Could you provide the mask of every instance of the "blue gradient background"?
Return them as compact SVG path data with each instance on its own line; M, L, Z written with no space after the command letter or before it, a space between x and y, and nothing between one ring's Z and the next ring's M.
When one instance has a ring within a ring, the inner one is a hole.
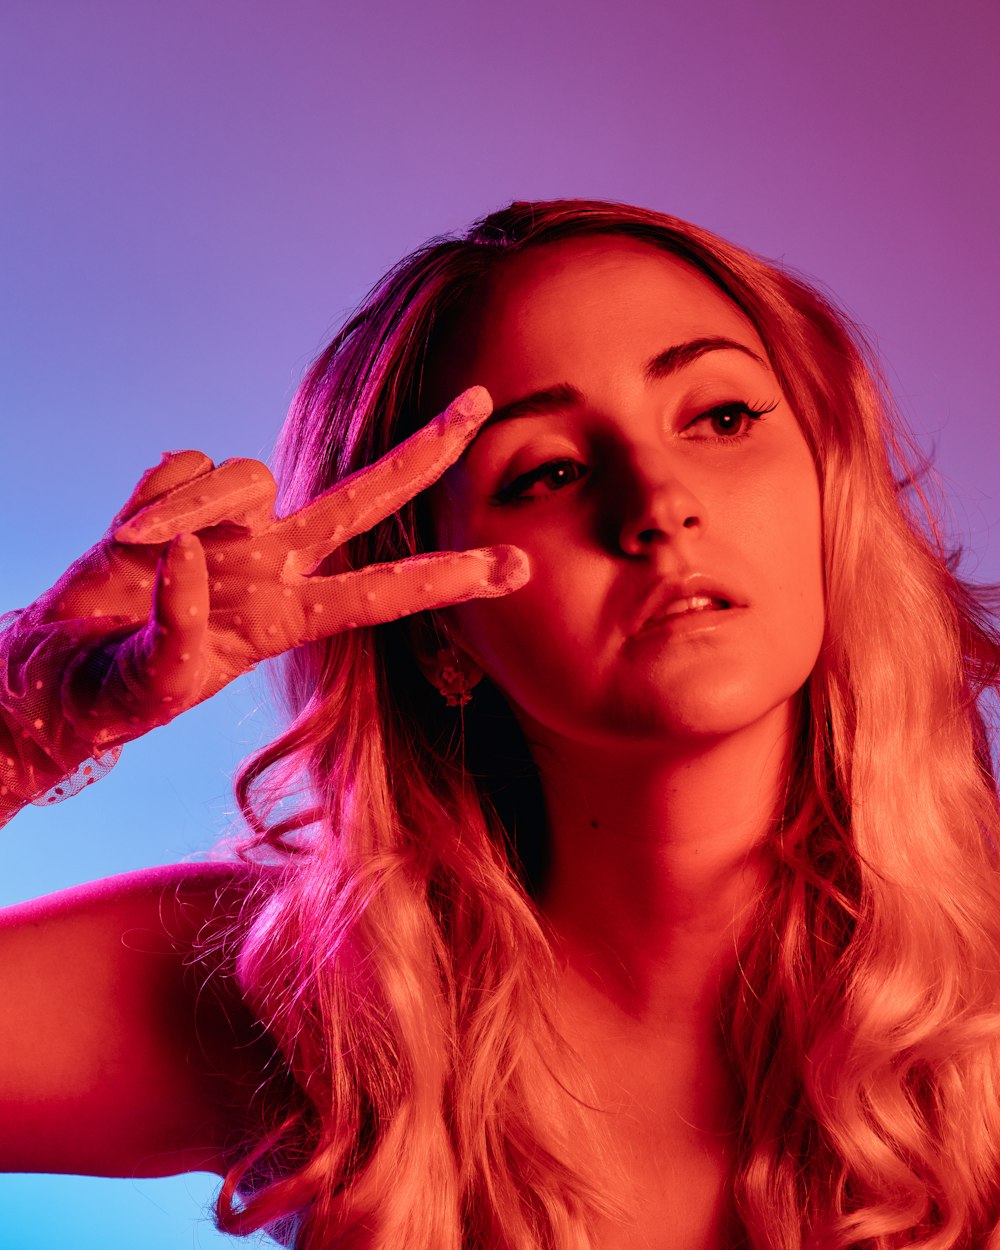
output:
M877 337L901 406L925 450L934 451L953 513L952 537L969 549L965 569L979 580L1000 580L996 342L998 155L1000 9L985 0L930 6L898 2L640 3L374 3L10 2L0 5L0 114L3 118L0 611L29 602L102 533L143 472L167 449L198 447L212 457L267 456L301 371L383 270L416 245L516 198L583 196L630 201L683 216L816 277ZM234 765L270 733L260 687L249 678L129 747L108 779L56 808L27 808L6 828L0 904L118 872L178 860L213 843L232 807L229 782ZM0 1176L0 1250L175 1250L258 1243L217 1236L206 1215L219 1179L195 1174L141 1181L39 1176Z

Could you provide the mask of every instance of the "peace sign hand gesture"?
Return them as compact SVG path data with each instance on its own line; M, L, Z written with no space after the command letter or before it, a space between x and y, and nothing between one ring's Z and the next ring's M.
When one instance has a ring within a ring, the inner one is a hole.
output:
M309 572L344 541L371 528L437 480L469 444L493 406L487 390L476 386L458 396L445 411L382 458L283 519L274 517L275 481L266 466L252 459L229 459L216 467L199 451L174 452L146 474L101 541L72 565L56 584L0 631L0 808L15 809L57 783L88 757L116 748L198 704L264 659L330 634L480 597L497 597L522 587L530 576L525 553L509 545L424 555L327 577L308 577Z

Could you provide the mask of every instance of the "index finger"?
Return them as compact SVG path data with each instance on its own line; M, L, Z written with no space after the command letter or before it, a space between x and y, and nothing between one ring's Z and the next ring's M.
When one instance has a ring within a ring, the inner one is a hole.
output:
M372 528L438 479L458 458L494 408L487 388L475 385L458 395L445 410L377 461L352 474L299 509L276 522L272 529L277 531L289 549L295 550L315 563L342 542ZM302 557L296 563L306 568Z

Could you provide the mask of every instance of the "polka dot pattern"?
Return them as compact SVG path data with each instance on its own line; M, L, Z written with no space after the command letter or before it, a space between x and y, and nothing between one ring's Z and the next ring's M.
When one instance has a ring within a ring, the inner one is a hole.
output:
M0 615L0 741L10 748L0 759L0 824L24 802L57 803L108 774L126 742L205 700L237 676L288 650L345 631L378 627L410 614L476 598L508 594L528 579L524 554L505 547L427 554L357 570L335 555L344 541L379 524L436 479L460 454L489 409L480 387L481 396L463 410L460 403L395 449L386 457L284 519L274 516L275 483L265 464L237 457L216 466L199 451L172 452L145 474L105 535L32 605ZM318 574L318 566L343 570Z

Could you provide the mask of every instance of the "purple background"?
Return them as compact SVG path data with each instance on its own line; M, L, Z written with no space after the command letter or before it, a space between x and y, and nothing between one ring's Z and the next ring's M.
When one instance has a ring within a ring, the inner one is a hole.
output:
M535 2L386 4L5 1L0 19L3 278L0 611L29 602L102 533L141 475L165 450L197 446L217 461L236 454L266 458L302 369L386 267L431 235L459 228L511 199L580 196L624 200L681 215L817 278L876 335L902 408L926 451L934 449L953 512L952 537L969 548L966 570L981 580L1000 580L996 347L999 11L993 0L961 0L946 6L872 0L822 5L790 0L756 4ZM27 808L6 830L0 905L124 870L180 859L213 843L230 808L229 779L235 763L269 735L259 689L246 680L129 747L108 779L55 809ZM149 1181L0 1177L0 1249L149 1250L255 1244L216 1236L203 1213L219 1182L203 1174Z

